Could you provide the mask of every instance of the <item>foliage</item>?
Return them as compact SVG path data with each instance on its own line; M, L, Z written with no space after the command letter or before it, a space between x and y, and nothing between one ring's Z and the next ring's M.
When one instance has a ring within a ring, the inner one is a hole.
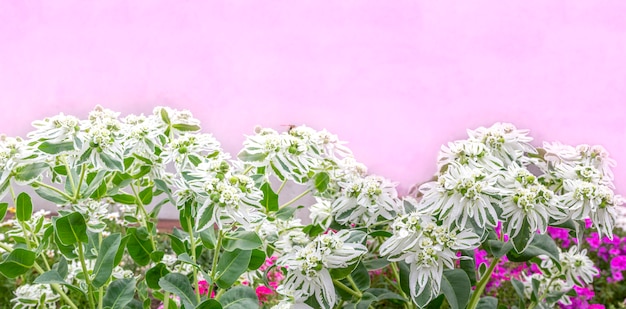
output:
M562 251L547 233L549 228L559 226L582 238L586 222L600 237L612 238L616 212L623 200L613 192L613 161L602 147L582 145L574 147L553 143L535 149L527 132L501 123L468 131L469 138L442 146L435 180L419 186L419 197L399 197L394 184L383 177L369 174L335 135L303 126L292 127L286 133L260 127L247 139L238 155L233 159L210 134L200 132L199 122L188 112L158 106L151 115L129 115L120 119L119 113L98 107L84 120L62 114L34 122L27 139L3 137L0 143L0 197L8 202L0 204L0 215L15 213L2 224L0 272L6 279L1 287L13 291L4 303L16 308L258 308L498 308L498 299L488 296L496 287L502 261L530 264L538 272L522 274L510 283L518 298L518 305L536 309L573 302L572 291L589 284L598 272L582 247L574 246ZM166 234L156 230L161 208L176 207L181 226ZM32 194L58 206L56 215L36 210ZM302 189L292 196L284 189L286 185ZM307 195L315 199L313 204L302 203Z

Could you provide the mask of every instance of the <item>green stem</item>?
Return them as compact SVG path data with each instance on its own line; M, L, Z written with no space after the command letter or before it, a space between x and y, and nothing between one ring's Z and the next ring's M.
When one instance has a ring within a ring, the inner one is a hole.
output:
M80 260L84 278L86 283L88 287L88 299L91 309L95 309L95 303L93 297L94 291L93 293L93 288L89 274L88 269L85 262L85 258L83 246L80 242L78 245L79 260Z
M535 303L534 301L530 304L528 309L533 309L545 298L548 293L549 289L545 289L543 293L539 296L538 300ZM548 282L547 287L550 287L555 278L553 278Z
M165 309L169 309L169 302L170 296L169 292L165 292L164 295L163 304L163 308Z
M85 175L86 173L86 169L84 165L82 165L81 168L81 173L78 184L77 189L76 187L75 192L73 200L76 201L79 199L80 195L80 189L84 180Z
M295 197L291 200L280 206L279 209L283 209L283 208L287 207L295 202L306 195L310 192L311 192L311 189L308 189L306 190L297 196Z
M358 291L356 291L347 286L338 280L337 279L333 279L333 283L338 287L351 295L360 299L361 297L362 299L362 294Z
M346 278L352 287L355 291L359 291L360 294L360 290L351 276L352 275L348 275Z
M277 195L280 194L280 193L283 189L287 182L287 179L285 179L281 184L277 191L276 192Z
M197 260L196 251L196 240L193 234L193 229L191 220L189 216L186 216L186 218L190 240L191 246L192 260L195 264ZM196 298L199 303L201 299L200 294L197 269L194 265L193 270L193 279L194 281Z
M245 169L242 174L245 175L249 172L255 167L251 165Z
M476 288L472 295L468 304L467 309L475 309L486 286L489 281L494 270L501 258L494 258L492 262L477 284Z
M99 299L98 308L101 309L103 308L104 291L104 287L103 286L99 288Z
M148 221L149 215L139 195L139 190L135 188L135 187L131 182L130 186L136 201L137 207L141 212L142 214L142 222L143 224L148 230L149 237L151 242L154 249L156 251L158 247L153 234L152 228L148 229Z
M211 297L215 283L215 274L217 266L220 250L221 252L222 241L222 237L223 235L221 230L219 230L218 235L217 243L215 248L214 253L213 259L211 267L211 273L210 275L212 284L209 286L208 295L209 299Z

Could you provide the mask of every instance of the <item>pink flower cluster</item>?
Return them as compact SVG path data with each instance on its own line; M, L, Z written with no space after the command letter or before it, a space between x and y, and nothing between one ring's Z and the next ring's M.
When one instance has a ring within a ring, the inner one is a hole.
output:
M276 268L272 268L277 260L277 256L274 256L267 258L265 262L258 270L264 273L267 273L267 282L269 287L264 284L260 284L256 285L255 290L258 298L261 303L269 301L273 297L277 296L276 290L280 283L284 278L283 274L280 270ZM252 286L250 282L244 281L241 283L244 285Z

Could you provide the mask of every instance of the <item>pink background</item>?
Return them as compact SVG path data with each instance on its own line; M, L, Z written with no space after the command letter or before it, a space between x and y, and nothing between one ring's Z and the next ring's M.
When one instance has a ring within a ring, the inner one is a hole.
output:
M0 1L0 131L10 135L23 135L30 130L30 121L62 112L84 117L97 104L126 113L150 113L156 104L191 110L202 122L204 130L213 133L231 153L238 150L244 138L257 124L280 129L282 125L301 124L330 130L349 142L357 157L374 171L401 183L402 193L413 183L425 181L435 170L435 157L441 143L465 137L465 129L505 121L530 130L538 141L544 140L605 145L620 165L616 171L618 191L626 194L626 127L623 118L626 113L626 1L367 1L197 1Z

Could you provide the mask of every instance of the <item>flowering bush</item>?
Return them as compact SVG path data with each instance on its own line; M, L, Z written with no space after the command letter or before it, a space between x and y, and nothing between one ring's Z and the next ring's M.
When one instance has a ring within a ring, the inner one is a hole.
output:
M0 142L0 197L9 201L0 205L1 218L14 204L15 218L4 223L0 273L14 283L12 308L153 308L364 308L371 307L438 308L498 308L498 299L485 294L500 261L527 262L539 271L521 274L512 282L523 306L539 308L572 303L572 292L585 287L599 273L585 250L575 246L563 251L547 233L550 227L561 227L582 238L586 219L599 238L612 239L617 207L623 202L614 192L612 168L615 164L602 147L584 145L573 147L550 142L536 149L526 131L501 123L468 131L469 138L444 145L437 160L438 170L435 180L421 185L417 196L399 197L394 184L383 177L368 174L366 167L356 161L344 143L331 133L300 126L281 132L261 127L245 140L242 150L233 159L210 134L200 132L199 121L188 112L159 107L150 115L131 115L121 118L118 113L98 107L84 120L62 114L32 123L35 128L25 139L4 137ZM156 226L161 207L177 207L181 227L163 235ZM33 211L32 193L59 207L56 215ZM295 196L282 189L288 185L302 188ZM312 196L316 203L300 205L304 196ZM615 260L617 271L624 261Z

